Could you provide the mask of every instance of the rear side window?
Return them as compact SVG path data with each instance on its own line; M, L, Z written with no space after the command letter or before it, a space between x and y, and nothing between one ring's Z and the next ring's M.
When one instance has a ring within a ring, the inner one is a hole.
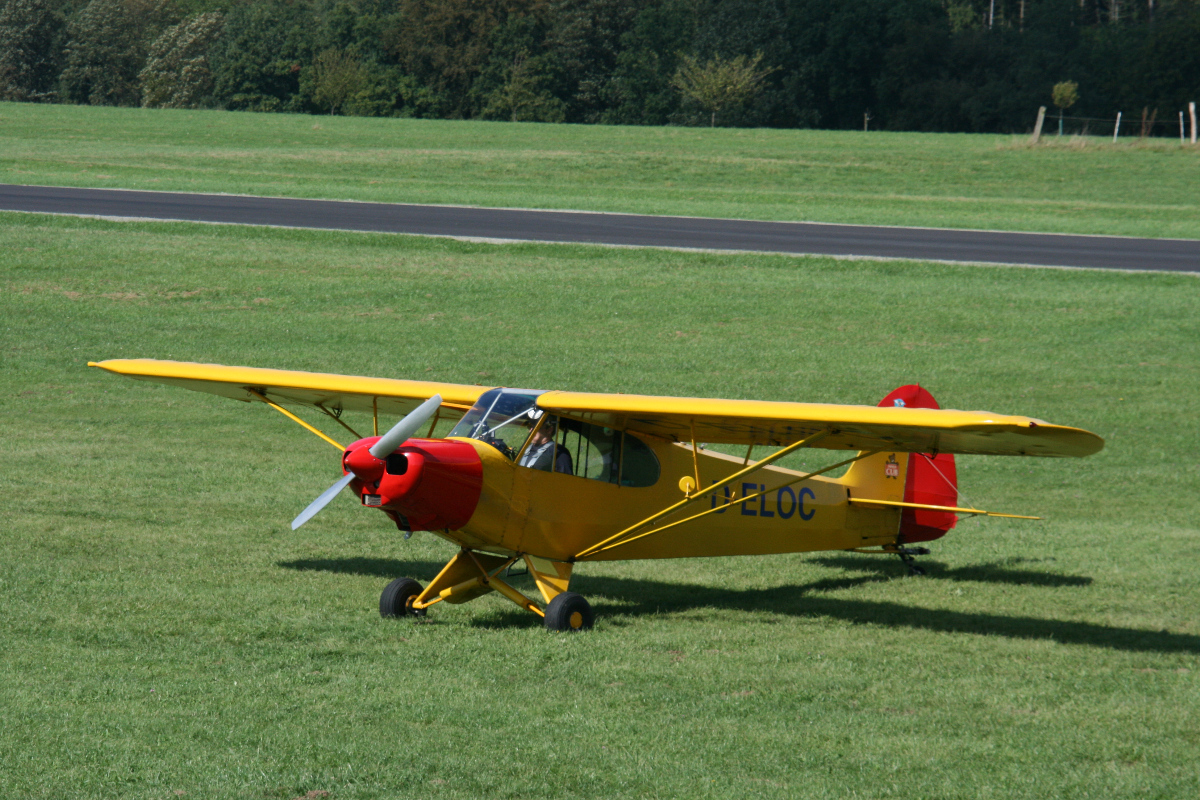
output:
M660 468L656 457L650 448L641 440L631 434L623 434L623 455L620 470L620 484L625 486L642 487L652 486L657 482L660 475Z
M656 456L645 443L635 437L613 429L562 418L557 438L558 445L570 454L574 474L580 477L633 487L653 486L659 478L660 468Z
M620 459L620 432L590 424L564 419L561 424L558 439L559 446L565 448L571 455L575 476L608 482L616 483L618 474Z

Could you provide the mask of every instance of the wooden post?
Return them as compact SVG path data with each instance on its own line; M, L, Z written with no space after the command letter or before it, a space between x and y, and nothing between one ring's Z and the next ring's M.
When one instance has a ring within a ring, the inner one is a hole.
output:
M868 132L868 125L870 117L869 112L865 112L864 115L864 132Z
M1046 110L1046 106L1040 106L1034 130L1030 143L1037 144L1040 140Z
M1179 126L1181 145L1185 144L1185 131L1184 116L1182 110L1179 113Z
M1196 106L1196 102L1189 102L1189 111L1191 127L1190 141L1194 146L1197 142L1197 129Z
M1114 128L1113 139L1113 144L1117 143L1117 139L1119 134L1119 130L1121 121L1122 112L1118 112Z

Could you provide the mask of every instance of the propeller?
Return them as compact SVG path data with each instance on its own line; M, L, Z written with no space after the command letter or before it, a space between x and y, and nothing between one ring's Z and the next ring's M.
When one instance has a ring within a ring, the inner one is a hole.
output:
M412 436L440 407L442 399L439 393L423 403L403 418L367 450L374 457L381 460L392 454L401 444Z
M405 441L409 439L440 407L442 400L441 395L436 395L423 403L403 418L367 450L374 458L382 460L393 453ZM292 521L291 528L296 530L319 512L357 476L353 472L349 472L340 479L311 503Z
M319 512L343 489L356 477L353 473L347 473L332 486L325 491L308 506L291 522L292 531L296 530Z

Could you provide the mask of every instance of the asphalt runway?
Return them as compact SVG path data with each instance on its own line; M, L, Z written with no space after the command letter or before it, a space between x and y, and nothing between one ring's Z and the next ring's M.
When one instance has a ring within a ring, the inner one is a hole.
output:
M1153 271L1200 272L1200 241L922 228L911 228L598 213L397 204L140 191L7 185L0 184L0 210L76 215L398 233L474 239L582 243L605 245L783 253Z

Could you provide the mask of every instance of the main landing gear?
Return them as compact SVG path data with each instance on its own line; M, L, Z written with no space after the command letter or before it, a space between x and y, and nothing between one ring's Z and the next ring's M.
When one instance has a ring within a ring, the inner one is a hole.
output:
M573 631L586 630L592 628L594 620L593 614L589 604L581 595L573 592L563 592L552 599L546 608L544 622L547 629L553 631Z
M465 549L457 553L427 588L410 578L399 578L391 582L383 591L380 598L380 614L385 618L425 616L428 607L438 602L463 603L494 591L521 607L543 618L547 630L571 632L591 629L594 622L594 615L588 602L580 594L566 591L573 564L524 555L507 558ZM523 559L545 602L544 610L500 576L519 559Z
M420 617L425 616L427 612L424 608L418 609L413 607L413 603L423 590L419 582L410 578L397 578L387 585L381 594L379 607L381 616L385 618L410 617Z

